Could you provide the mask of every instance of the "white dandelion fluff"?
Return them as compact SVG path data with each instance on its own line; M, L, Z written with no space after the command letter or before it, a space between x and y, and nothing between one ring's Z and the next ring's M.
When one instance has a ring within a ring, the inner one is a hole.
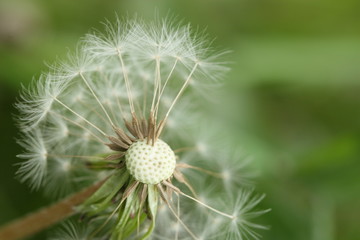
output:
M77 213L81 214L81 220L87 224L91 230L77 234L74 227L66 227L68 239L82 239L85 232L90 238L109 239L218 239L248 239L260 236L250 228L261 228L247 220L240 220L239 216L253 216L249 212L261 199L252 199L240 191L244 177L237 174L243 170L240 162L227 160L220 148L230 145L221 139L213 127L199 126L206 121L196 103L204 98L202 94L211 95L208 89L219 82L227 68L221 60L223 52L218 53L212 50L207 40L192 32L190 25L176 25L166 20L147 23L139 19L127 20L117 20L115 24L106 23L105 33L90 33L83 39L74 55L52 67L51 74L45 74L28 89L24 91L17 106L20 112L19 120L23 138L19 141L26 151L18 157L25 159L18 172L21 179L36 189L43 187L46 191L62 195L105 179L102 187L77 208ZM234 212L212 200L218 196L229 202L235 201ZM214 141L209 140L208 136L214 136Z
M47 150L41 131L37 129L31 132L27 132L23 134L22 139L17 142L25 149L26 153L21 154L17 155L17 157L28 160L23 162L17 172L17 173L21 178L22 181L28 181L31 187L35 188L39 188L44 183L44 179L47 172L47 168L48 164L47 160Z
M261 238L261 235L256 231L260 229L265 230L269 228L267 227L253 222L253 219L257 217L270 211L270 209L264 210L255 210L256 206L264 199L265 195L257 195L250 191L240 191L236 197L229 202L222 199L224 207L228 208L232 213L235 217L230 223L224 222L224 235L226 239L255 239L257 240Z

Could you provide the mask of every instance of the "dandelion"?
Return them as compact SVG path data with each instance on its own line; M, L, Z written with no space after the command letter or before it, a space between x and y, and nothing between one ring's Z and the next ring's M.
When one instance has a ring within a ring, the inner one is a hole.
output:
M27 160L21 164L18 174L21 180L29 183L33 189L43 188L50 194L63 195L76 192L67 202L76 205L63 215L79 215L78 221L86 227L78 234L71 224L59 232L68 231L63 238L58 233L54 239L97 239L257 239L261 236L253 231L261 226L251 222L253 215L248 212L259 203L259 199L243 195L241 181L248 182L243 176L238 175L242 170L241 163L228 160L230 155L220 149L230 144L223 141L219 144L214 144L221 139L214 127L205 128L200 126L202 116L195 104L211 94L208 89L212 85L217 85L227 68L221 60L222 53L215 53L202 35L192 33L190 26L175 25L166 20L149 23L137 19L105 23L106 30L104 34L98 32L89 34L83 39L74 55L69 55L67 60L51 67L50 73L44 74L29 90L25 90L17 106L20 112L19 124L24 136L20 142L27 152L18 156ZM196 131L201 129L201 141L195 141ZM87 186L87 193L82 192L81 199L76 191ZM203 138L212 135L216 137L213 142ZM235 202L232 210L228 209L230 202ZM221 198L221 202L214 199Z

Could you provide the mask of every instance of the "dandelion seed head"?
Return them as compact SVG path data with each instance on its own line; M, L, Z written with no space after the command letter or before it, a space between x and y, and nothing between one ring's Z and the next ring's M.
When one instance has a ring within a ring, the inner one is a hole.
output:
M125 156L127 167L131 175L137 180L143 183L148 184L157 184L164 180L169 178L173 173L175 168L176 162L175 154L172 150L166 143L159 139L153 146L147 144L145 140L137 142L131 145L127 152Z
M168 20L148 22L135 18L130 20L116 20L115 24L105 21L105 33L95 32L86 35L77 47L74 55L69 53L66 59L50 66L51 74L43 74L29 89L24 91L17 106L20 112L18 119L23 136L19 142L26 151L18 156L24 160L18 171L21 180L27 182L35 189L44 187L45 191L57 195L68 194L105 179L104 188L99 190L104 195L97 199L89 198L79 208L91 230L84 232L93 238L104 233L100 239L144 239L150 237L157 239L220 239L221 234L237 237L253 236L251 230L254 226L247 218L255 205L247 195L241 195L241 199L236 201L233 210L213 199L218 195L223 195L226 203L230 194L238 191L241 186L239 174L241 169L235 161L230 161L222 150L229 142L221 135L223 126L214 125L212 116L202 114L201 101L205 101L207 97L216 99L209 89L217 85L227 68L221 59L222 54L214 51L202 33L194 33L189 25L176 24ZM68 227L70 239L81 239L72 226ZM243 232L237 233L236 227L240 228ZM140 230L135 233L135 226Z

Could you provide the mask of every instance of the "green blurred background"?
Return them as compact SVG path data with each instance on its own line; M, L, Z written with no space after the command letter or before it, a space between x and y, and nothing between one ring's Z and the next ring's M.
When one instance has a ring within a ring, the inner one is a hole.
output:
M272 227L263 233L264 239L279 240L360 240L360 19L360 0L354 0L146 0L79 0L75 1L15 0L0 0L0 141L2 161L0 169L0 225L51 202L38 192L32 192L14 178L16 155L22 151L14 142L18 133L11 116L17 111L13 108L21 83L27 85L31 79L47 69L45 62L52 62L66 54L69 48L74 49L79 38L93 28L102 28L101 22L106 18L114 19L115 12L120 16L137 14L145 18L152 19L157 11L160 16L174 15L202 29L206 28L210 36L216 37L215 46L233 51L228 56L232 69L226 80L225 88L228 97L219 100L232 111L224 110L224 125L234 133L233 137L254 159L255 168L261 170L256 182L257 191L266 193L267 197L260 207L273 209L258 221ZM44 239L47 233L42 233L31 239Z

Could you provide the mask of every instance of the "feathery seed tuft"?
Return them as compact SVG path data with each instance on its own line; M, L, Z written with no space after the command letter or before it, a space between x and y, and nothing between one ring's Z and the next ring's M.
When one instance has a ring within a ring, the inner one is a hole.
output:
M42 188L54 195L69 194L104 180L103 186L77 208L78 217L86 228L79 236L89 239L248 239L259 239L260 235L252 229L262 229L261 225L252 223L253 218L264 212L249 213L263 198L250 198L251 193L245 194L236 202L236 195L244 192L244 183L248 183L241 162L241 156L232 153L238 148L233 142L221 137L222 126L217 127L210 116L203 112L200 102L214 96L210 90L219 84L228 67L221 59L224 52L214 52L204 36L194 33L189 25L177 25L167 20L148 22L136 18L105 23L105 33L90 33L83 39L74 55L69 54L68 59L53 65L49 73L43 75L26 90L22 94L17 106L20 112L18 119L23 136L19 142L25 152L17 156L24 159L17 174L34 189ZM76 228L69 225L70 235L77 239ZM215 201L220 197L222 201Z

